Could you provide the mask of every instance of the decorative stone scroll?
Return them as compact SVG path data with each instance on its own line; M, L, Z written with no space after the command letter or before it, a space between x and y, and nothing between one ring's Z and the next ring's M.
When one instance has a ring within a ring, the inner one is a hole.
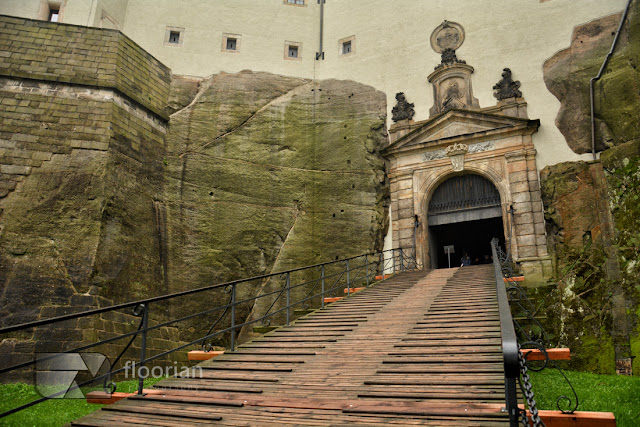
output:
M464 170L464 163L465 155L469 150L468 145L460 143L456 143L447 147L445 150L446 155L450 157L452 165L453 171L459 172Z
M398 103L392 108L392 119L395 123L400 120L412 120L415 113L413 103L408 103L405 97L403 92L398 92L395 97Z
M522 93L519 91L520 83L519 81L512 81L512 74L510 68L503 68L502 79L492 88L495 90L494 95L498 100L502 100L510 98L518 98L522 97Z

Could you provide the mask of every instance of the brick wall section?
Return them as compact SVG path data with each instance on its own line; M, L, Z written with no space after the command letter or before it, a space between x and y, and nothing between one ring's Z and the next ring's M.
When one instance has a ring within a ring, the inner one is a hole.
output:
M136 282L140 298L165 292L160 275L156 277L144 269L157 263L155 251L119 250L126 245L141 245L152 248L158 244L152 204L162 192L162 175L167 118L162 111L168 99L170 70L119 32L0 16L0 217L2 221L0 244L6 251L0 251L0 282L4 287L4 299L0 305L0 319L8 325L106 306L134 298L128 294L129 282ZM135 330L140 319L129 312L110 313L4 337L0 344L0 365L7 366L33 358L34 352L55 352L65 350ZM166 327L149 334L149 356L180 345L177 327ZM94 349L114 359L128 341L123 339ZM93 285L98 275L123 285L99 290ZM134 217L144 225L127 234L117 227L131 222ZM185 362L186 350L170 356L158 363ZM140 350L138 338L126 355L127 360L138 359ZM31 372L23 371L2 379L32 380ZM122 252L133 253L124 261L114 256ZM102 239L102 227L110 230L108 238ZM30 300L26 306L22 299L26 294Z
M136 331L142 318L132 315L133 309L123 309L63 322L47 327L40 327L27 339L10 338L0 341L0 364L6 367L32 360L35 353L54 353L66 351L92 343L114 338L120 335ZM60 306L46 306L41 308L40 317L45 319L113 305L114 301L99 296L87 295L72 295L68 305ZM147 343L147 358L187 343L179 340L179 323L174 326L166 326L148 332ZM84 351L104 354L113 363L132 337L128 336ZM172 363L177 361L179 368L192 365L187 359L187 352L198 347L192 346L185 349L177 351L148 364L148 366L176 366ZM121 361L116 365L116 369L122 367L126 361L139 361L141 338L137 337L126 351ZM3 374L2 382L20 381L31 382L33 378L33 370L26 369ZM150 326L167 320L150 313Z
M100 102L87 95L71 93L63 87L32 81L22 81L0 78L0 198L4 197L35 168L40 167L44 161L50 160L53 154L69 154L73 148L107 150L111 134L110 125L111 107L109 103Z
M169 69L131 40L118 31L52 23L5 16L0 15L0 76L26 78L46 81L70 83L107 88L111 88L139 103L163 118L167 118L163 111L167 103L171 73Z

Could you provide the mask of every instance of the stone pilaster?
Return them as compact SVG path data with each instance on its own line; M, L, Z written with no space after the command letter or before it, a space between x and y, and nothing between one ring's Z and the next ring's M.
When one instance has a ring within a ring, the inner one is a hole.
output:
M524 272L534 282L541 282L551 277L552 273L551 261L547 249L543 210L537 169L535 159L536 149L530 148L506 154L507 168L512 202L512 206L515 211L513 215L513 232L515 244L512 248L515 260L521 264Z

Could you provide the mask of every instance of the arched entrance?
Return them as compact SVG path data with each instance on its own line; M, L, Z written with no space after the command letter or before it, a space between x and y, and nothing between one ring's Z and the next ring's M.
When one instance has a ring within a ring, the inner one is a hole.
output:
M488 180L480 175L472 174L453 176L440 184L435 190L428 205L427 216L427 222L429 229L429 251L431 263L431 268L448 268L448 257L444 248L452 245L455 252L451 254L451 266L460 266L462 257L465 252L469 255L473 263L482 263L489 262L489 257L491 253L490 242L492 238L497 237L503 246L505 241L500 195L496 187Z

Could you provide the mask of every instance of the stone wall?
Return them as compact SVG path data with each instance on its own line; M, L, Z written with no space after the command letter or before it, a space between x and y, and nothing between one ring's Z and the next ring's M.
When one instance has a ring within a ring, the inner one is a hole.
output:
M5 16L0 16L0 69L3 76L74 84L94 87L107 88L123 95L161 116L166 103L171 75L170 70L131 40L118 31L83 27L74 25L63 25Z
M167 122L164 112L169 91L170 71L119 32L0 17L0 230L0 282L2 286L1 318L4 326L98 307L164 292L162 269L158 262L161 244L157 230L154 203L162 193L165 141ZM21 334L2 342L3 365L32 355L33 351L60 351L97 338L104 339L130 330L135 319L127 313L112 313L98 317L68 322L53 330L45 328ZM125 343L119 342L96 350L113 357ZM149 346L157 351L166 343L150 341ZM170 338L177 340L177 329Z
M15 324L297 267L381 249L388 204L383 161L378 152L385 142L385 95L368 86L345 81L313 81L261 73L218 74L207 79L172 77L169 70L117 31L104 30L0 17L0 138L0 324ZM7 365L38 351L55 351L132 330L139 321L127 311L73 322L52 330L45 329L6 337L0 348ZM157 331L149 345L152 353L203 335L213 322L209 318ZM151 310L152 321L157 322L214 306L229 297L215 293L169 305L154 305ZM239 290L244 298L268 291L270 283L251 283ZM239 310L238 321L263 309L248 303ZM114 358L123 342L99 350ZM213 343L225 346L228 335Z

